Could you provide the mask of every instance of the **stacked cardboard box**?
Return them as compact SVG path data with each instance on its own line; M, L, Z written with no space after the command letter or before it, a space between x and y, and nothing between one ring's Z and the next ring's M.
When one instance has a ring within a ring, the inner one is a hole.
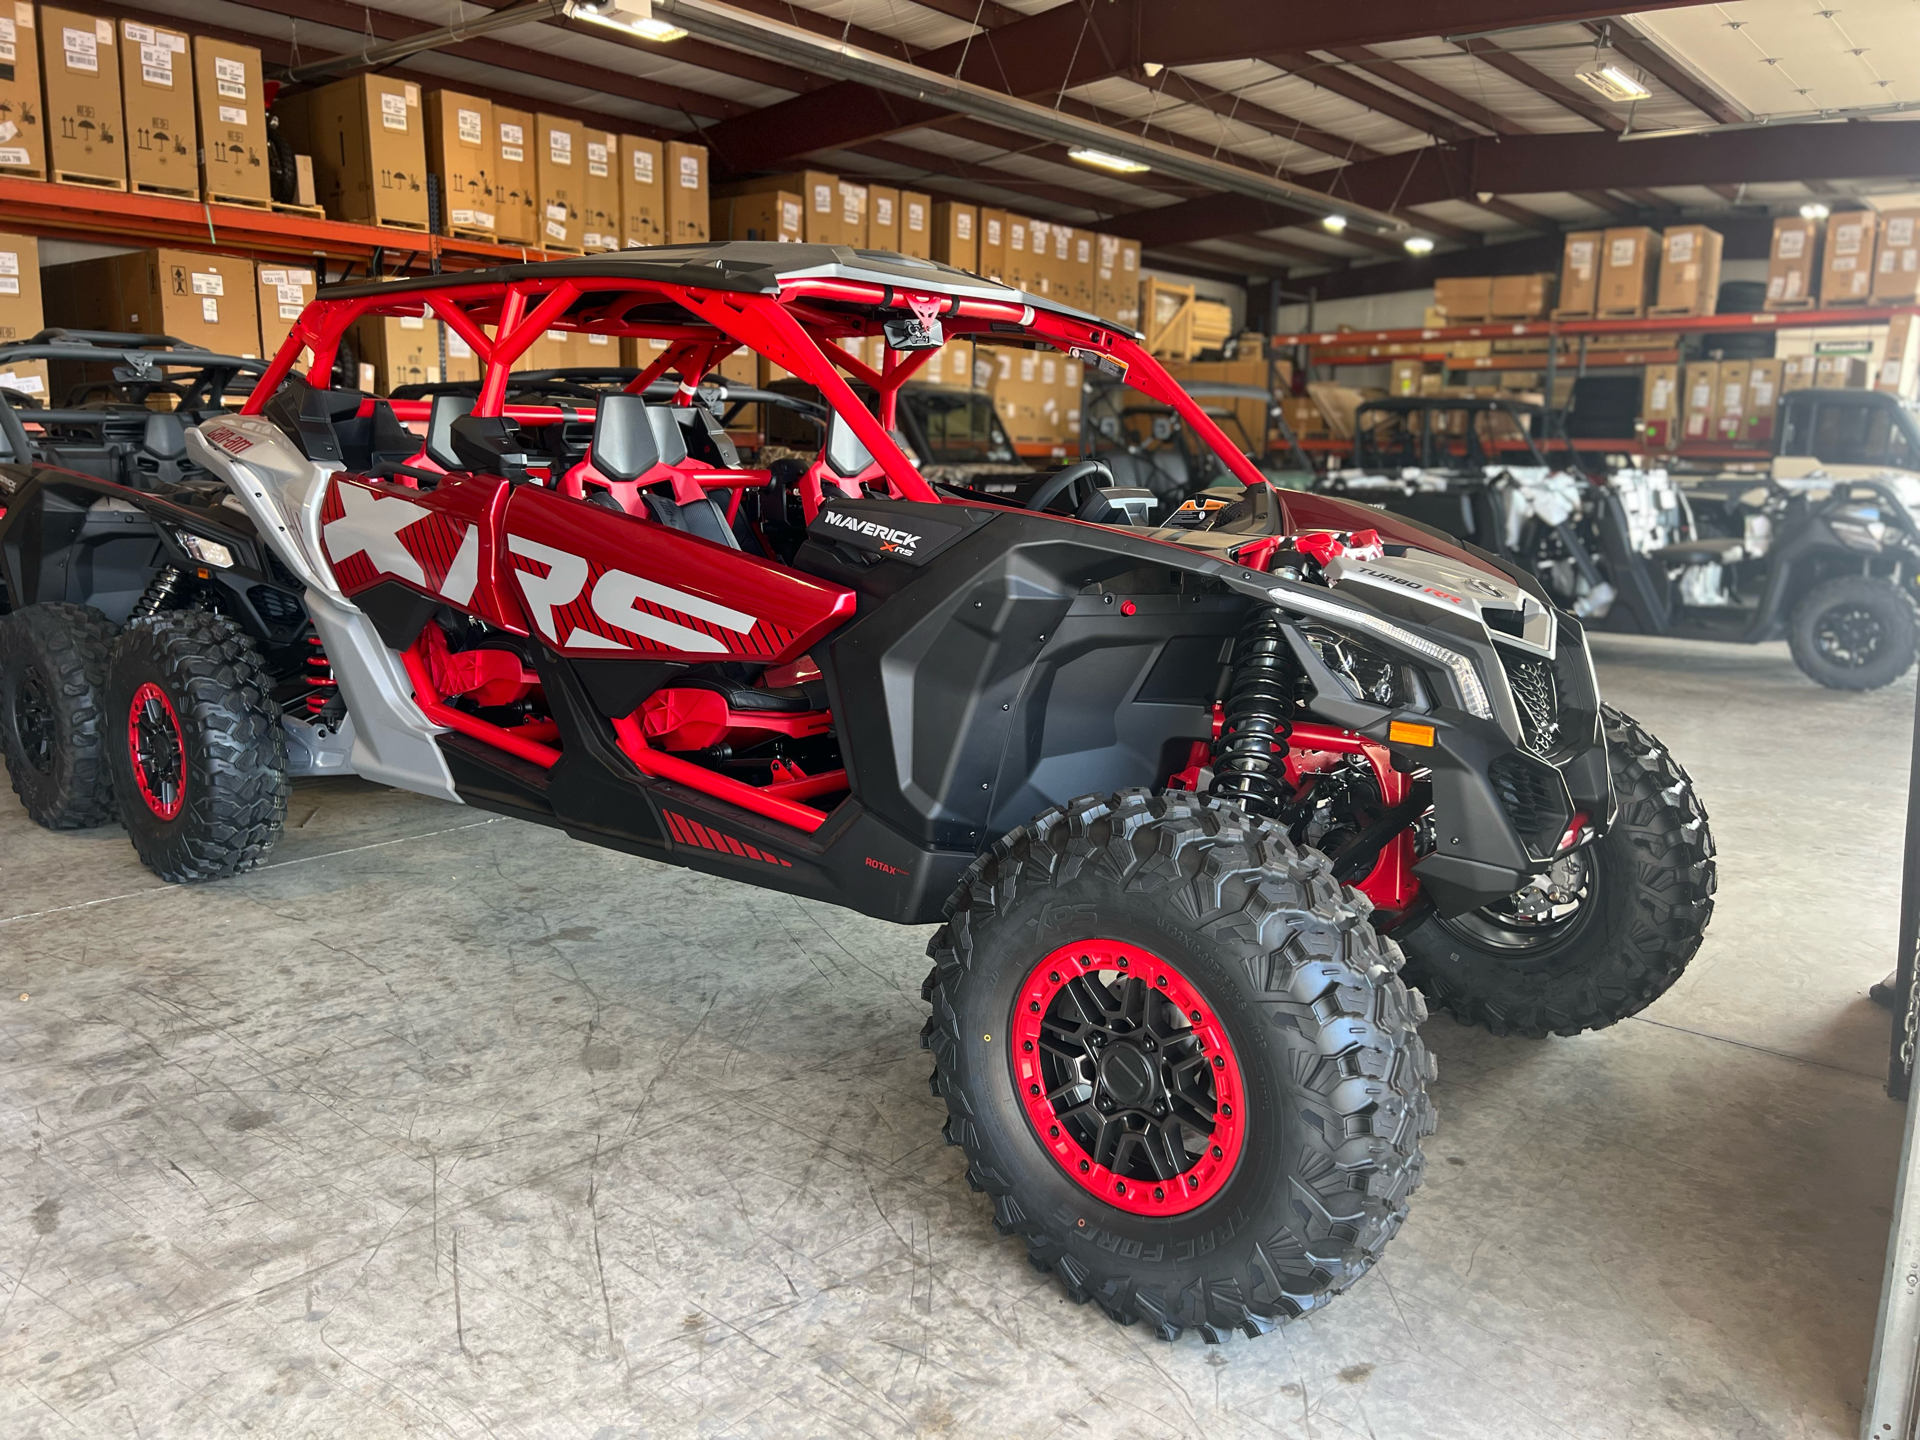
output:
M1648 447L1657 450L1667 450L1676 442L1680 413L1680 385L1679 366L1672 364L1653 364L1645 367L1641 413L1642 430Z
M806 243L835 245L851 243L842 221L843 214L838 177L829 172L808 170L752 180L724 183L714 191L714 201L730 227L734 210L727 202L749 197L783 194L800 197L801 217L798 238ZM769 207L775 202L756 199L748 211Z
M624 210L619 167L621 141L615 133L588 128L585 133L585 173L583 187L583 246L589 252L610 251L624 248Z
M1693 316L1713 314L1716 309L1724 243L1723 235L1701 224L1669 227L1662 236L1657 294L1649 313L1658 316Z
M869 187L867 248L879 251L897 252L899 248L900 216L900 192L896 187L873 185Z
M1593 318L1598 299L1600 250L1604 239L1604 231L1571 232L1565 238L1560 276L1558 304L1552 313L1555 319Z
M123 110L128 130L126 138L129 187L136 192L200 198L200 156L192 67L186 33L131 20L120 21L123 63L121 77Z
M920 258L932 258L932 201L925 193L902 190L900 198L901 208L901 231L899 253Z
M1798 216L1776 218L1771 238L1765 308L1769 310L1805 308L1813 304L1818 291L1817 280L1820 270L1820 226L1816 220Z
M622 248L636 248L664 244L666 239L665 192L663 184L664 152L660 142L636 136L621 136L620 141L620 175Z
M932 259L968 272L977 271L979 260L978 211L976 206L954 202L940 201L932 206Z
M331 218L422 230L428 227L425 129L421 114L421 93L417 83L364 73L278 102L275 107L282 135L296 151L312 156L319 201Z
M1600 274L1595 312L1598 318L1637 318L1644 314L1649 301L1655 296L1660 252L1659 236L1646 227L1619 227L1605 231L1603 236Z
M1763 359L1750 362L1747 386L1747 407L1739 443L1762 448L1771 448L1776 426L1777 407L1782 388L1782 373L1785 361L1779 359Z
M1139 242L1103 235L1097 237L1097 248L1093 313L1132 330L1139 329L1140 309Z
M121 61L114 23L108 19L52 7L42 7L38 16L48 132L49 169L53 179L123 190L128 186L120 71Z
M1883 212L1881 237L1871 290L1871 298L1875 304L1887 303L1912 304L1920 293L1920 209L1900 209Z
M229 40L198 36L191 41L200 146L200 178L205 198L262 207L270 204L272 197L261 52L257 48Z
M316 292L316 272L311 268L264 263L255 266L258 293L257 300L260 334L260 355L269 358L277 354L306 305L314 299Z
M1711 438L1718 443L1737 443L1742 437L1748 406L1748 387L1750 361L1721 361L1718 367Z
M1554 277L1548 274L1525 274L1492 277L1487 315L1492 319L1517 320L1541 318L1547 315L1552 305Z
M1717 407L1719 363L1710 361L1686 364L1683 373L1683 423L1680 438L1681 442L1704 442L1713 439L1713 420Z
M426 92L423 105L429 173L437 177L442 210L440 223L445 233L489 240L495 238L497 210L493 161L498 148L490 141L496 120L490 100L445 89Z
M38 243L34 236L0 235L0 345L27 341L45 328ZM0 366L0 387L46 402L49 397L49 372L45 361L7 363Z
M754 191L742 195L717 198L712 202L714 230L720 239L798 243L803 239L804 200L796 191Z
M356 350L363 368L372 368L372 394L388 395L400 385L439 383L441 376L439 352L440 334L438 325L423 316L368 316L352 327Z
M65 328L160 333L218 353L255 357L261 353L262 335L256 295L257 283L252 262L239 258L168 249L136 251L49 268L43 275L48 323Z
M23 178L46 179L47 139L43 106L38 37L34 5L20 2L9 12L12 18L0 17L0 174Z
M534 114L497 105L493 107L494 227L497 240L526 246L539 244L541 233L538 200L538 176L533 147L535 123Z
M1487 319L1491 312L1493 279L1484 277L1450 277L1436 280L1434 288L1434 308L1444 311L1450 323L1473 322Z
M583 209L585 204L585 128L575 120L539 112L535 117L534 153L539 243L545 249L566 253L582 253L584 249Z
M988 280L1002 281L1005 275L1008 217L1004 210L982 207L979 219L979 274Z
M1880 218L1871 210L1832 214L1828 219L1821 279L1820 297L1822 306L1864 304L1870 300L1875 271L1875 256Z
M837 183L837 192L840 215L841 243L853 248L868 248L868 213L869 191L867 186L842 177Z

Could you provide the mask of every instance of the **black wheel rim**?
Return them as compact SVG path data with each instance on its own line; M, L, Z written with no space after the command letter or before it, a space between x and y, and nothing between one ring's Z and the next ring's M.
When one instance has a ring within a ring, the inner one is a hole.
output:
M1833 606L1820 614L1814 625L1813 638L1816 652L1829 663L1848 670L1867 667L1880 655L1886 644L1886 625L1871 607L1855 602Z
M23 757L32 768L41 774L50 774L53 767L55 744L55 721L43 675L36 666L28 665L24 669L14 697L13 725Z
M1590 922L1599 902L1600 873L1595 846L1589 845L1559 858L1547 872L1504 899L1463 915L1439 918L1440 927L1481 948L1499 951L1517 958L1538 958L1575 941Z

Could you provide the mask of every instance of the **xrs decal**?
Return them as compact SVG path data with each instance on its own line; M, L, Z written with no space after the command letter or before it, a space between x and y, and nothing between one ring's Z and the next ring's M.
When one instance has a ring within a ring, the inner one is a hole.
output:
M463 607L470 603L479 577L480 538L478 528L399 495L384 495L360 485L336 481L322 507L322 541L342 590L352 593L386 578L400 579Z
M699 622L746 638L758 622L754 615L618 569L603 570L581 603L590 575L589 561L577 554L509 533L507 543L510 553L546 570L544 574L517 564L513 570L536 626L550 641L569 649L659 649L702 654L727 654L730 646L699 626ZM631 645L606 631L638 638L639 645Z

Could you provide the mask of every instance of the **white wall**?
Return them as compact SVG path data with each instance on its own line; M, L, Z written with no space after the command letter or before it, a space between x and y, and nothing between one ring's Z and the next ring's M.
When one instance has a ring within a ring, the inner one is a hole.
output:
M1313 306L1312 326L1317 329L1334 329L1343 324L1359 329L1419 328L1423 323L1425 310L1432 302L1432 288L1326 301ZM1287 303L1279 308L1278 330L1283 333L1305 330L1308 326L1308 307L1303 303ZM1289 289L1312 283L1307 280L1292 283Z

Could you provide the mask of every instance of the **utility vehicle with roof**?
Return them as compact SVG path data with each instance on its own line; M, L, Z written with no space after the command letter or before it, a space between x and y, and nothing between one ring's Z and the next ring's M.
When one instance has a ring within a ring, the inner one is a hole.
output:
M55 826L115 804L144 860L173 881L230 876L267 854L285 817L289 763L283 687L307 686L353 771L368 779L558 828L582 841L936 930L924 1040L969 1181L1071 1297L1163 1335L1263 1333L1354 1283L1402 1223L1432 1122L1422 1003L1400 972L1460 1017L1529 1036L1607 1025L1657 998L1691 959L1711 912L1715 865L1704 812L1674 757L1600 696L1582 629L1526 575L1424 527L1326 496L1276 490L1127 330L926 260L812 245L723 244L667 248L327 290L306 310L243 408L188 430L190 454L227 487L213 505L41 462L13 472L0 553L17 607L0 638L7 760L31 814ZM1010 496L927 478L893 439L900 390L947 339L1053 347L1171 409L1240 484L1154 518L1113 495L1103 460L1075 460ZM744 345L811 385L827 413L816 451L754 466L709 445L720 419L696 401L703 378ZM464 338L485 369L477 391L393 399L326 385L342 335L367 315L433 316ZM548 328L666 341L659 358L619 388L584 397L516 393L512 364ZM878 369L836 342L878 334L888 342ZM271 629L262 590L299 606L286 628ZM138 515L108 539L101 516Z

